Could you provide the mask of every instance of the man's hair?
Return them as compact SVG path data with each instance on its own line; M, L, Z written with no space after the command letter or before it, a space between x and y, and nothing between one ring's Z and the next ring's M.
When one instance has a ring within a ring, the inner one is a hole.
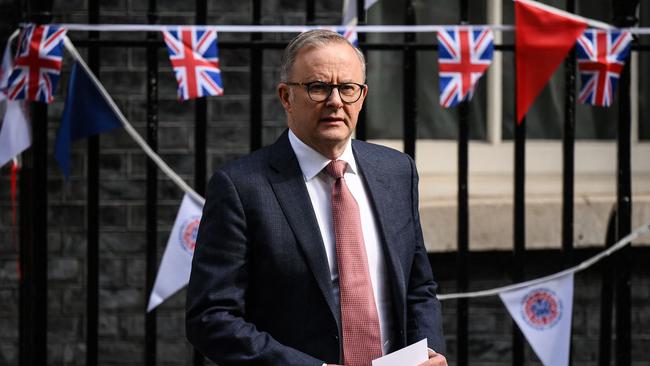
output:
M343 37L339 34L330 30L318 29L314 29L300 34L292 40L288 44L284 51L281 63L280 78L281 82L287 82L292 70L296 57L300 50L309 47L320 48L332 43L340 43L344 42L353 48L361 64L363 79L365 83L366 73L366 67L365 58L362 52L351 44Z

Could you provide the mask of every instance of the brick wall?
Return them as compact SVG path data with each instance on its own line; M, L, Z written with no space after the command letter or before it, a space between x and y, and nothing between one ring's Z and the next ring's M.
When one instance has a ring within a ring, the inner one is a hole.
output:
M144 357L144 310L147 300L145 289L145 180L146 158L124 130L101 135L100 184L100 280L99 356L101 365L142 365ZM48 194L48 365L83 365L85 361L85 293L86 244L85 233L86 165L85 142L74 143L71 178L65 181L52 158L49 165ZM249 151L249 51L220 50L226 96L208 99L208 171ZM194 103L176 101L176 86L164 48L159 50L159 145L161 156L188 182L193 186L194 146ZM11 236L8 171L6 167L0 171L0 365L18 365L18 297L17 250ZM146 120L146 55L142 48L106 48L101 50L101 79L124 113L144 136ZM511 324L508 315L496 298L473 301L470 316L470 362L483 365L509 365ZM158 308L158 365L189 365L193 352L184 338L184 290ZM592 311L598 302L598 287L589 276L577 279L575 360L590 365L597 355L594 341L598 327L596 312ZM283 112L275 96L274 86L278 79L279 51L265 51L264 56L263 81L263 143L271 143L284 127ZM183 193L161 174L158 191L158 252L161 256ZM133 0L104 0L101 6L101 23L147 23L146 2ZM304 24L305 2L281 0L263 1L262 24ZM209 1L208 23L213 24L250 24L251 1ZM190 24L194 22L193 2L188 1L158 0L159 22L166 24ZM644 366L650 358L642 351L650 346L650 314L646 311L633 312L635 339L634 357ZM87 22L86 2L81 0L56 0L53 7L54 22ZM56 102L49 108L49 152L53 151L54 140L61 115L71 60L66 58L64 75L59 83ZM5 40L21 17L14 1L0 0L0 39ZM340 18L341 1L316 1L317 24L336 24ZM649 300L649 279L646 273L633 280L635 303L638 309ZM454 306L451 302L444 309L446 327L450 341L450 360L454 359ZM483 288L503 284L508 278L503 274L492 272L473 285ZM144 39L144 34L104 34L103 39ZM249 39L246 34L220 34L220 40ZM288 35L266 34L265 39L286 39ZM440 282L444 290L453 286L451 280ZM86 37L78 32L69 34L72 39Z

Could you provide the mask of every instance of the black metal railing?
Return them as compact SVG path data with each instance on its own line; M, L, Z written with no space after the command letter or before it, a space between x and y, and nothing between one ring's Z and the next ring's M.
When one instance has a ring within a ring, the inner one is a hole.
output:
M48 231L47 218L48 190L41 187L48 177L47 105L32 103L33 146L25 155L24 166L21 172L20 219L21 266L23 275L20 284L20 366L47 365L47 253ZM86 365L98 364L99 275L99 187L100 137L91 137L88 144L86 232L87 238L86 299ZM616 365L631 364L629 262L631 249L625 249L616 255L615 264L602 270L605 277L614 272L615 278L603 280L600 365L610 364L612 285L616 295ZM573 247L575 112L575 60L572 52L565 63L566 80L563 147L562 259L565 266L574 265L577 255ZM468 145L469 137L469 103L463 103L458 109L458 206L457 251L453 259L447 254L438 255L457 264L452 271L458 292L468 290L471 279L470 265L473 254L469 249ZM99 76L101 50L117 47L146 49L147 96L146 127L147 142L157 151L158 119L158 51L163 45L157 34L151 32L145 40L103 40L97 32L90 32L86 40L77 40L76 45L88 48L89 66ZM619 82L619 114L616 225L610 224L608 242L625 236L631 229L631 216L630 97L629 92L630 72L627 66ZM416 123L416 52L422 50L435 50L437 45L417 43L414 33L406 33L402 43L366 43L363 33L359 38L361 50L402 50L404 64L403 142L405 153L415 157L417 136ZM525 279L525 263L532 254L526 250L525 191L526 119L519 124L515 124L514 163L513 249L510 255L510 272L513 282ZM250 53L250 150L261 148L263 141L263 105L262 71L265 50L278 50L285 46L284 42L263 40L260 33L251 33L249 41L226 41L218 43L221 49L248 49ZM157 217L158 199L157 168L150 162L146 170L146 294L150 294L158 264L158 234ZM194 187L199 194L204 194L207 175L207 140L208 106L205 99L195 100L194 165ZM469 364L469 349L468 316L470 300L456 300L456 338L455 363L460 366ZM156 310L145 317L145 365L156 366L157 342ZM44 23L51 22L52 1L25 1L26 20ZM525 364L523 337L513 322L512 365ZM207 0L196 0L196 24L206 24L209 4ZM88 23L100 23L101 14L98 0L88 0ZM262 0L252 0L251 24L261 24ZM405 24L415 24L415 0L405 0ZM315 0L306 0L305 24L314 24L316 17ZM155 25L158 21L157 0L148 0L147 21ZM365 112L362 112L356 138L366 139ZM468 0L462 0L460 19L464 24L468 21L469 5ZM357 0L359 23L365 24L364 0ZM513 52L513 45L497 45L496 52ZM618 25L629 25L630 17L617 15ZM203 365L201 354L194 353L194 365ZM567 0L567 10L575 10L574 0ZM635 45L636 50L649 50Z

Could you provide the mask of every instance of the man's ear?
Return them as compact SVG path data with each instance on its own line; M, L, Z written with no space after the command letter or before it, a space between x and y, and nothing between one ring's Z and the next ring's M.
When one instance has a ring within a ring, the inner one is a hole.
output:
M278 95L281 102L284 108L287 113L291 111L291 105L290 90L289 86L283 83L279 83L277 87Z
M361 100L360 101L361 103L361 107L362 109L365 105L365 100L367 96L368 92L368 86L366 85L362 92Z

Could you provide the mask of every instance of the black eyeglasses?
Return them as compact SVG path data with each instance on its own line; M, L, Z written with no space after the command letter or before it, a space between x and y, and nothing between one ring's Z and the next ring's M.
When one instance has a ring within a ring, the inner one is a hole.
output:
M367 86L362 84L352 83L332 84L319 81L314 81L307 83L285 82L283 83L290 86L302 86L306 88L310 99L316 102L323 102L329 98L334 88L338 89L341 100L345 103L349 104L357 102L360 99L363 89Z

